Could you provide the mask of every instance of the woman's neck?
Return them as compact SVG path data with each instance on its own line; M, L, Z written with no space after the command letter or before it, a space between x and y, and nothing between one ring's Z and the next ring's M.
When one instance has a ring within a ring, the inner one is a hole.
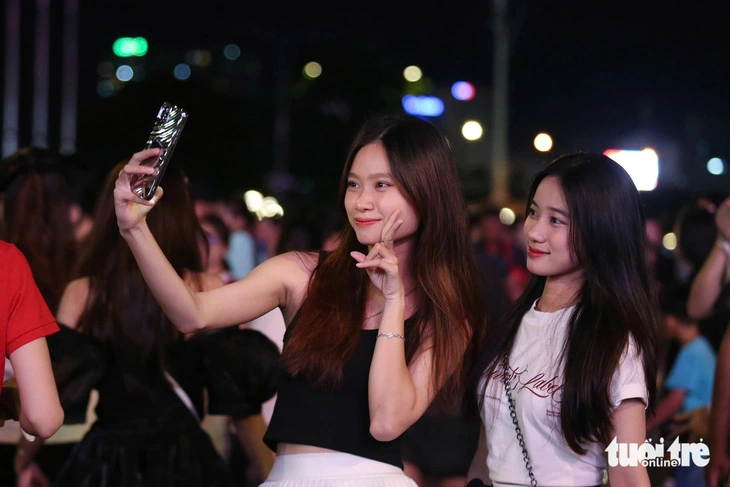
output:
M552 312L572 306L576 304L580 298L581 289L584 282L584 278L582 275L565 279L548 277L546 281L545 286L536 307L537 311L548 312Z

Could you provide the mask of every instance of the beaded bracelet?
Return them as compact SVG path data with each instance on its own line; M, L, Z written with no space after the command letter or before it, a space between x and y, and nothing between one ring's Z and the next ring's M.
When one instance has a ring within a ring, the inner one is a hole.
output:
M394 338L399 338L405 341L405 337L402 335L390 332L388 333L379 333L378 332L377 337L385 337L389 339Z

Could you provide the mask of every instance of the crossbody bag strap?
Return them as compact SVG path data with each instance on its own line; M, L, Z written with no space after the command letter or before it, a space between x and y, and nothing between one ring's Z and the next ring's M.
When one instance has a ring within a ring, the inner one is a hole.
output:
M198 423L202 422L200 416L194 406L192 401L188 395L175 379L172 376L167 370L164 370L164 375L166 379L170 384L172 386L173 390L197 421Z
M530 479L530 483L532 487L538 487L538 485L532 469L532 464L529 457L524 438L519 425L515 404L512 394L512 389L510 381L509 355L505 354L503 361L503 381L508 402L510 416L515 427L516 437L522 450L523 458L528 475Z

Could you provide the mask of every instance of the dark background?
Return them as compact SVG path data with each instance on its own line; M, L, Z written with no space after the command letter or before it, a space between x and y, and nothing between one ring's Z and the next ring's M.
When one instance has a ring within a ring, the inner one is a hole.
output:
M491 2L406 2L402 1L340 2L141 1L81 0L78 137L77 152L102 172L142 147L160 102L169 101L183 106L191 116L172 161L184 167L192 179L223 195L234 189L254 188L324 205L333 203L337 181L349 141L360 123L371 113L402 111L400 100L405 93L438 91L458 80L468 80L478 87L474 110L488 124L492 61ZM567 151L655 147L662 163L659 188L645 196L652 206L670 208L699 192L724 191L730 186L730 175L710 176L704 166L710 157L730 158L730 96L726 7L708 1L673 5L657 2L511 1L510 110L509 141L513 196L520 198L532 172L554 157ZM144 79L121 85L113 96L101 97L97 92L100 62L126 63L111 52L114 39L124 36L143 36L149 40L149 54L132 62L145 69ZM58 55L63 1L53 2L53 44L50 145L57 144L58 79L62 58ZM192 48L211 52L210 65L193 69L190 79L177 81L171 72ZM33 2L23 2L23 72L32 80ZM291 132L286 157L278 157L274 136L276 115L285 105ZM546 155L533 150L532 139L541 130L550 133L556 144ZM403 67L414 63L422 68L425 80L410 86L402 77ZM301 69L311 59L323 64L323 75L315 80L303 79ZM242 48L237 61L223 59L222 48L231 42ZM31 107L31 83L24 83L21 107ZM21 125L30 118L30 108L22 110ZM20 131L23 144L30 140L29 130ZM483 194L469 194L470 198L489 196L486 181ZM292 178L271 177L284 171Z

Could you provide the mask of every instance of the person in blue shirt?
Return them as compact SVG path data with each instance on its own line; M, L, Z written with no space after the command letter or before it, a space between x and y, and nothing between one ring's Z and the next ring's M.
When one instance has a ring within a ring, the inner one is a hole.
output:
M256 242L251 233L254 221L254 217L248 210L242 196L234 194L225 206L221 216L230 231L226 261L230 269L230 273L235 280L239 280L245 277L258 263L256 259Z
M647 432L671 420L675 413L688 411L709 405L712 399L716 357L714 350L707 339L701 335L698 322L687 315L687 301L689 293L689 287L685 285L674 285L664 291L661 301L661 305L664 318L665 329L669 338L678 342L680 348L664 384L666 394L657 407L655 415L647 420ZM705 485L703 469L694 465L687 467L678 467L674 473L676 487Z

